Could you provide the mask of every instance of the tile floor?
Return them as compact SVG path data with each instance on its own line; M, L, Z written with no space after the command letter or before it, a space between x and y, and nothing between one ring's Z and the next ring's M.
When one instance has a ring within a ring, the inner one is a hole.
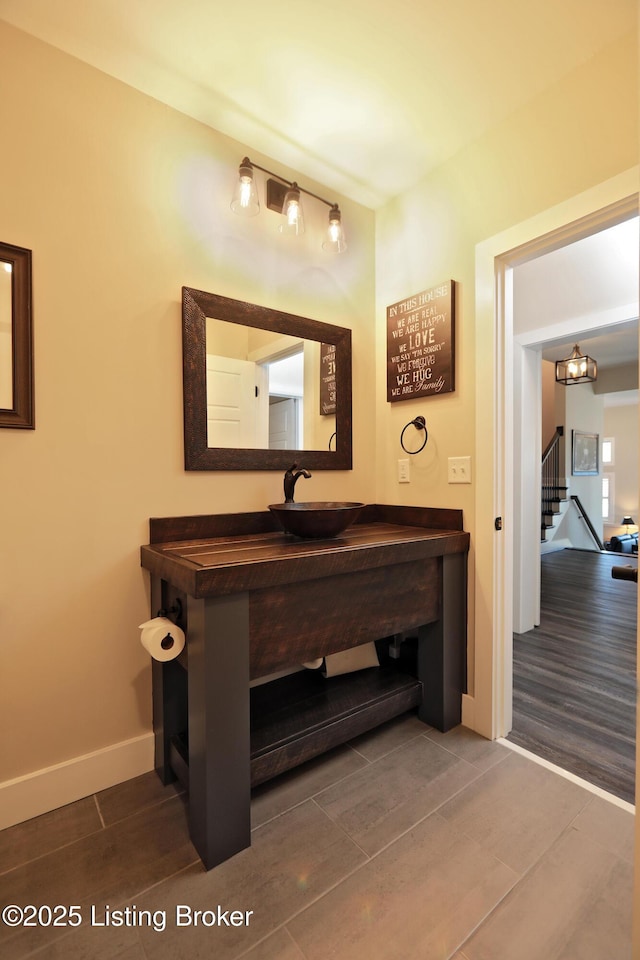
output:
M631 958L633 815L499 743L491 743L460 727L444 735L425 727L409 714L254 791L252 846L209 873L205 872L188 838L186 799L151 773L0 833L0 904L77 906L71 917L77 927L52 926L49 921L63 920L62 911L39 913L43 925L15 928L0 924L0 953L5 960L34 956L56 960L161 960L165 958L275 960L594 960Z

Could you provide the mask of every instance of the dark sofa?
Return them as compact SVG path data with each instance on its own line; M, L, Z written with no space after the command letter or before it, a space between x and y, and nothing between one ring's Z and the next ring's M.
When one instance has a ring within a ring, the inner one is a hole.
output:
M617 536L613 536L609 542L608 549L614 552L626 553L627 554L637 553L638 549L638 532L631 534L624 534Z

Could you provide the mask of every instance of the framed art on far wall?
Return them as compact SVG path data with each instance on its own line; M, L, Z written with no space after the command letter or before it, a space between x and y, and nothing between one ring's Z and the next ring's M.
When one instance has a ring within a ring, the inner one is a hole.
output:
M599 434L587 433L576 430L572 430L572 476L596 476L599 472Z

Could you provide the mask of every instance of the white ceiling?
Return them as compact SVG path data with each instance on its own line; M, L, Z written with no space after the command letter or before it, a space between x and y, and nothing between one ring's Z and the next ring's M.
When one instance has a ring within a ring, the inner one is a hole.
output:
M547 327L540 339L543 359L555 361L567 357L578 339L582 353L590 355L597 361L599 369L638 362L638 312L640 248L639 237L639 222L637 217L516 267L514 271L514 328L518 333L531 332Z
M637 0L417 0L244 0L238 5L207 0L0 0L0 18L240 141L249 155L257 151L372 208L416 183L430 169L452 155L628 31L637 29Z

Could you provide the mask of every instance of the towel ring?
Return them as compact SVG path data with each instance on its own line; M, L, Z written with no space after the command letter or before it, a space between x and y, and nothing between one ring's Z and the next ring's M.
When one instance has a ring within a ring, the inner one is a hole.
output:
M331 451L336 449L337 447L337 431L334 431L331 436L329 440L328 449ZM336 447L332 448L331 443L334 438L336 438Z
M404 426L401 434L400 441L403 450L410 455L415 455L423 450L427 443L428 437L428 432L426 426L426 422L424 416L418 416ZM419 430L424 430L425 436L422 444L416 451L411 451L406 448L404 442L404 435L409 426L414 425Z

